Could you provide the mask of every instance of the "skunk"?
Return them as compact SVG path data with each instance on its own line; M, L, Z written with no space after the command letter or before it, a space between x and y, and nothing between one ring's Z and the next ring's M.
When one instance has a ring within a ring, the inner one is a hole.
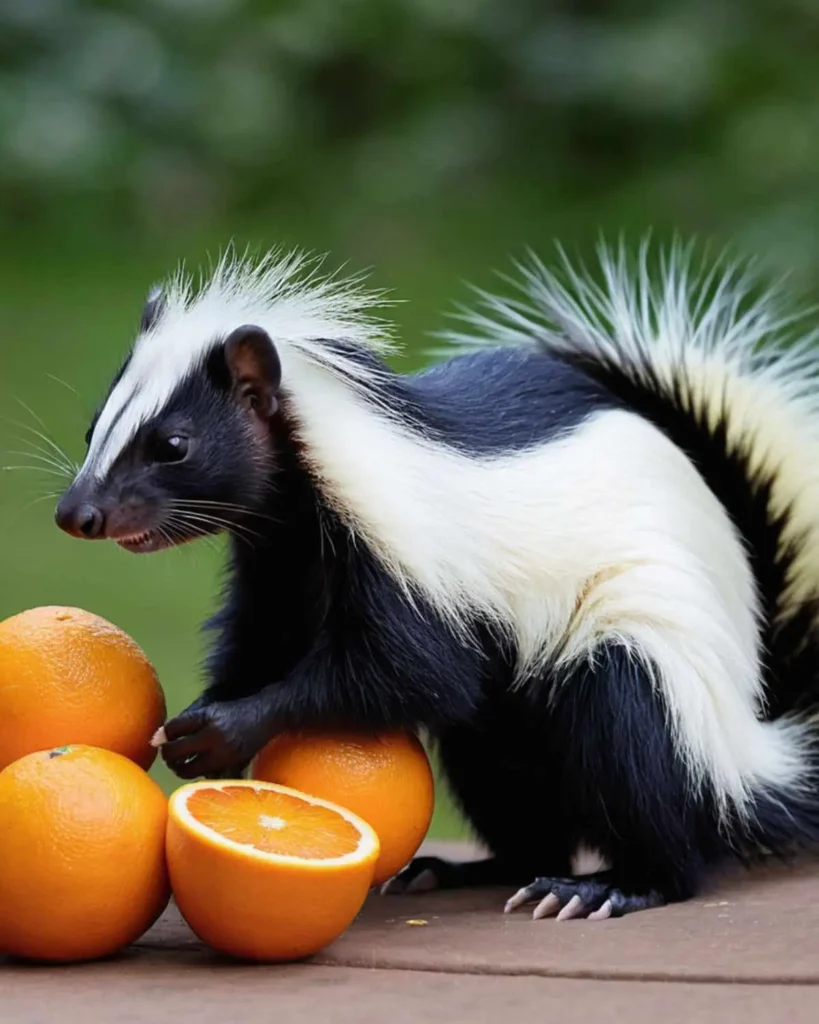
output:
M691 898L718 863L811 848L819 836L819 782L816 746L819 699L819 403L813 334L799 331L775 287L760 292L747 266L721 258L710 265L678 243L660 252L601 247L596 275L561 254L554 272L533 257L517 266L514 297L482 292L462 331L449 334L450 357L416 373L394 373L387 358L397 349L390 328L371 312L383 297L297 253L253 259L229 251L196 286L181 271L149 295L136 340L89 429L85 461L55 510L58 526L77 537L112 539L131 552L150 552L224 530L231 534L229 580L208 659L209 684L198 701L164 726L163 759L181 778L238 776L274 733L304 727L424 731L435 744L446 780L490 857L462 865L421 856L385 886L388 893L489 884L516 889L504 909L534 904L533 917L601 919Z

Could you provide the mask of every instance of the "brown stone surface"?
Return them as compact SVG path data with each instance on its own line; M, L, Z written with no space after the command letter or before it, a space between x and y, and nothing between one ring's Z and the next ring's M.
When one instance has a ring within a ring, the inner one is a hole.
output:
M402 897L371 896L357 924L317 958L323 963L356 966L406 968L500 974L665 980L797 982L819 984L819 864L790 867L779 865L726 876L710 892L686 903L601 922L533 920L525 907L508 916L501 912L509 893L504 890L440 893ZM407 926L407 919L428 920L425 927Z
M0 965L0 1023L29 1024L61 1021L146 1022L156 1020L229 1021L324 1022L500 1022L504 1024L544 1020L612 1022L710 1024L735 1017L743 1023L819 1021L819 865L771 866L749 874L731 873L704 896L685 904L603 923L534 921L525 909L507 917L500 912L508 892L441 893L406 897L371 897L355 924L333 945L305 964L270 967L232 963L209 951L195 939L173 906L143 939L121 956L101 963L59 968Z
M480 975L448 974L313 966L233 967L205 970L190 964L153 964L149 972L134 961L59 972L47 968L43 972L12 970L12 977L0 977L0 1019L5 1024L156 1024L258 1024L462 1024L543 1024L554 1020L564 1024L695 1024L816 1024L816 988L800 986L744 986L657 982L633 983Z

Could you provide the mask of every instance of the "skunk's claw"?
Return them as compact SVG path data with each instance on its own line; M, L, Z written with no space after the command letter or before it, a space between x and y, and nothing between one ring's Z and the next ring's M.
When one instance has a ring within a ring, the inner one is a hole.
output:
M529 885L521 889L507 901L503 912L509 913L525 904L537 902L532 914L534 920L556 915L558 921L565 921L574 918L584 918L590 920L602 920L664 905L666 901L658 891L654 890L639 894L626 893L612 885L609 876L602 874L578 878L538 877Z
M153 742L160 746L162 757L168 767L183 779L206 778L240 778L264 740L264 736L259 734L259 720L251 701L246 699L229 702L213 702L203 706L194 706L164 724L161 736L155 736Z

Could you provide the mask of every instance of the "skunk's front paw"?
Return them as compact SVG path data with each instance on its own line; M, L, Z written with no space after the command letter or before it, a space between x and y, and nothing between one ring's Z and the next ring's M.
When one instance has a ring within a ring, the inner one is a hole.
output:
M527 903L537 902L532 915L535 920L557 914L558 922L580 917L590 920L602 920L664 905L666 901L660 893L653 890L640 894L626 893L611 884L611 879L605 872L600 874L577 878L538 877L529 885L521 889L507 901L504 911L508 913Z
M200 777L219 778L240 777L265 740L260 729L260 717L251 699L203 704L201 699L188 709L166 723L153 740L155 745L160 746L163 759L169 768L182 779L191 779Z

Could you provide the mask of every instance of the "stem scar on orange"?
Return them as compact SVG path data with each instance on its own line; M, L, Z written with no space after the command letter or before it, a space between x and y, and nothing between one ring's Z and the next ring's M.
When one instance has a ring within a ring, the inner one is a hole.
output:
M160 915L171 898L164 852L168 801L158 785L138 766L120 754L87 746L71 746L27 754L0 773L0 953L41 961L66 962L94 959L116 952L140 937Z
M367 824L350 811L289 788L251 780L199 781L182 786L170 797L167 836L167 856L173 894L180 911L198 937L218 951L239 958L267 962L291 961L313 954L333 941L352 923L367 896L379 850L378 836Z
M65 744L83 744L108 749L124 755L147 770L158 753L150 744L150 737L165 719L166 703L156 672L139 646L125 632L99 616L75 607L45 606L27 610L0 622L0 733L0 769L31 752Z
M370 824L379 836L381 852L372 883L379 885L398 873L413 857L427 833L434 808L434 778L425 750L416 736L403 730L375 735L307 731L279 735L267 744L253 761L249 772L253 778L277 783L326 799L351 810Z

